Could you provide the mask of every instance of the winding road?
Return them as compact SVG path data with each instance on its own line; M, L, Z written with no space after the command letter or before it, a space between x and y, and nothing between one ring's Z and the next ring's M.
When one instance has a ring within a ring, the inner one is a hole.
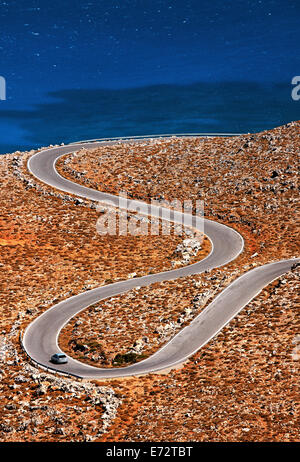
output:
M258 267L242 275L219 294L192 322L149 358L135 364L120 368L99 368L88 365L68 357L68 364L56 365L50 364L50 356L55 352L62 352L58 345L59 334L64 325L79 312L98 301L123 293L133 288L147 286L155 282L159 282L200 273L222 266L236 258L243 251L244 243L242 236L234 230L220 223L203 218L193 217L192 225L205 233L212 243L210 254L202 261L178 269L117 282L78 294L55 305L46 311L27 326L22 341L24 349L33 361L44 367L87 379L103 379L139 375L166 370L184 362L211 339L251 300L269 283L288 271L299 259L285 260ZM111 141L88 141L42 150L29 158L28 169L37 179L59 190L97 202L119 205L119 197L85 187L64 178L56 171L55 164L61 156L76 151L79 147L87 149L105 145L132 142L132 140L118 139ZM132 212L148 205L140 201L128 200L124 207ZM185 215L179 212L171 211L169 220L180 224ZM151 216L162 217L165 208L151 205ZM137 143L143 142L144 138L133 141Z

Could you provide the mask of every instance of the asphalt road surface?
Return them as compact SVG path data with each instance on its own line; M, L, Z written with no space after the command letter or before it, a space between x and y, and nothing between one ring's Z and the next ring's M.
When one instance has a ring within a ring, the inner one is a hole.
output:
M33 321L26 329L23 336L23 347L32 360L47 368L84 378L95 378L99 379L146 374L168 369L182 363L212 338L252 299L268 284L289 270L299 259L285 260L258 267L242 275L225 289L186 327L173 337L169 342L150 357L138 363L120 368L99 368L88 365L69 357L67 364L55 365L50 362L51 355L56 352L62 352L58 345L58 337L62 328L71 318L84 309L101 300L126 292L132 288L146 286L156 282L164 281L195 274L222 266L236 258L243 250L244 242L242 236L234 230L217 222L193 216L192 225L205 233L212 245L211 253L200 262L178 269L118 282L84 292L69 298L53 306ZM97 202L119 205L119 198L110 194L100 192L72 182L59 175L55 168L55 164L59 157L82 148L94 148L100 145L112 145L118 141L89 142L51 148L41 151L30 158L28 162L29 171L39 180L64 192ZM130 200L123 206L132 212L147 205L140 201ZM183 213L172 211L168 220L181 223L183 218ZM161 217L165 208L152 206L149 210L152 216ZM135 144L144 141L135 139Z

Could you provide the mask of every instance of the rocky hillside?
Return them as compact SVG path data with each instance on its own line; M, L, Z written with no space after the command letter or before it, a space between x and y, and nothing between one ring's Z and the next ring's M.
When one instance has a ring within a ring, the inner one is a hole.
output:
M26 160L34 151L0 156L1 189L0 194L0 273L1 295L0 336L0 441L297 441L299 437L299 372L298 368L299 354L299 267L270 284L215 338L195 355L180 369L164 374L106 382L87 382L53 375L30 364L20 345L19 336L27 324L53 304L76 293L116 280L170 268L189 262L182 236L99 236L95 226L99 214L91 203L63 194L36 181L26 169ZM166 140L151 140L139 145L119 145L87 152L83 150L61 159L59 165L60 173L81 183L116 194L123 190L130 196L149 201L153 198L163 200L204 200L206 217L231 225L245 238L245 251L233 262L211 272L142 288L100 303L75 318L66 326L59 340L70 353L94 364L123 365L128 353L150 355L202 310L210 300L240 274L260 264L299 255L299 169L300 123L294 122L269 131L232 138L173 138ZM196 255L191 254L191 259L204 257L210 249L203 245Z

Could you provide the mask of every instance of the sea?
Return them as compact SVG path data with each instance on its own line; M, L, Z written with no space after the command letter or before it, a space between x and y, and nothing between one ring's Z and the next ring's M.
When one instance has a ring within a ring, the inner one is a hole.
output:
M225 1L191 0L158 0L82 1L8 0L0 4L0 154L28 150L50 145L90 139L124 136L195 133L257 133L300 119L300 86L298 99L297 85L300 81L300 30L299 26L300 2L293 0L229 0Z

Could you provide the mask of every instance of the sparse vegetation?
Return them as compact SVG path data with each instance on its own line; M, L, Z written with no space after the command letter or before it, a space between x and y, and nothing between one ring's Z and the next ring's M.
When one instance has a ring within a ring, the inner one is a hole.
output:
M133 364L139 361L140 360L145 359L147 356L143 354L138 354L134 352L130 352L122 354L117 354L113 360L112 365L115 366L120 366L124 365Z
M139 276L170 268L174 251L182 239L178 236L133 237L129 236L99 236L95 231L96 211L38 182L27 173L25 160L34 152L0 156L1 187L0 196L0 272L1 294L0 339L0 372L1 380L0 441L162 441L299 441L299 376L294 351L300 322L295 308L299 303L299 266L268 286L210 342L177 371L102 383L61 378L30 365L19 343L19 333L36 317L55 303L77 293L127 277L134 272ZM84 168L87 173L76 181L116 194L122 189L143 200L163 193L166 199L204 198L206 217L220 221L240 231L245 240L245 250L235 261L211 272L145 287L97 304L84 311L64 327L59 343L77 359L102 367L111 366L115 359L121 367L150 355L202 310L213 297L234 278L256 265L299 255L299 237L297 225L298 180L300 123L295 122L271 131L229 139L176 139L151 141L139 145L138 150L133 146L104 147L94 152L78 152L77 158L71 156L67 169L63 157L59 166L61 173L74 180L77 172ZM210 249L203 247L196 257L201 260Z

